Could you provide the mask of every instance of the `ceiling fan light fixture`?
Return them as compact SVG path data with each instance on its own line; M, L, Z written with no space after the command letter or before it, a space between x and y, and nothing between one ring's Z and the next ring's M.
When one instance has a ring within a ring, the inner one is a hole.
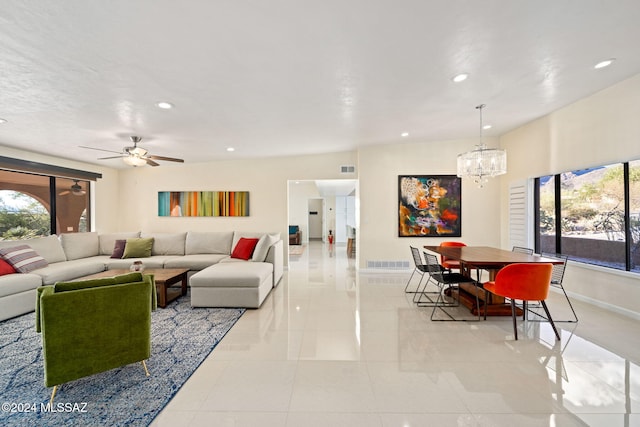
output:
M130 155L138 157L142 157L146 155L148 152L146 149L139 147L136 146L127 150L127 151Z
M147 164L146 160L136 155L131 155L129 156L123 157L123 161L127 164L134 167L143 166Z
M59 196L64 196L70 194L74 195L75 196L83 196L87 193L79 183L79 180L72 180L75 182L69 188L58 193Z

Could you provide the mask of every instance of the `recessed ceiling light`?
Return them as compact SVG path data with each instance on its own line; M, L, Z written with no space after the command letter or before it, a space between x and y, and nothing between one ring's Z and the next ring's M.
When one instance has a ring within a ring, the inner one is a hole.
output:
M467 79L469 75L465 73L462 73L457 75L452 78L452 81L458 83L456 82L461 82Z
M169 109L173 108L173 104L172 104L168 102L159 102L156 104L159 108L164 109Z
M8 121L5 119L0 118L0 124L6 123Z
M615 60L615 58L611 58L597 63L594 67L595 69L599 69L607 67L611 65Z
M488 124L487 124L483 126L483 129L487 130L492 128L492 125Z
M403 137L408 137L409 135L409 133L408 132L404 132L400 135Z
M231 147L230 147L226 148L227 153L228 152L232 152L235 151L235 148Z

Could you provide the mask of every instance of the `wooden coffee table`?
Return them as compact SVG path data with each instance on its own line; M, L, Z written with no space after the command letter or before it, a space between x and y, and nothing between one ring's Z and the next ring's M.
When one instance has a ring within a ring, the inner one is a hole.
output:
M178 298L179 296L187 294L187 277L188 269L153 269L146 269L141 273L146 274L153 274L157 292L157 303L160 308L165 308L168 303ZM84 280L100 278L111 277L118 275L130 273L130 269L112 269L80 278L75 280ZM177 284L180 284L180 289L172 286Z

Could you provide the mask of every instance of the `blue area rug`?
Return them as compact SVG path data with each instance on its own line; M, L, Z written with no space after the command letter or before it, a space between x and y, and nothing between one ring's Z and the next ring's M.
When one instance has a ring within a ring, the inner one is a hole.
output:
M34 313L0 322L0 413L0 426L114 426L118 425L137 426L148 426L241 316L246 309L191 308L189 296L184 296L164 309L158 308L152 315L152 354L147 363L151 376L146 378L142 365L137 363L67 383L58 388L52 411L46 408L52 389L44 386L41 336L34 331Z

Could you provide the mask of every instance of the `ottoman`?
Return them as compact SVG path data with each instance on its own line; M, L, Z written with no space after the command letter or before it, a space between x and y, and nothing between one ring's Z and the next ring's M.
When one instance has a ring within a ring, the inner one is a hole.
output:
M269 293L273 286L273 264L263 262L229 262L227 263L219 263L204 269L192 275L189 281L191 289L191 307L228 307L259 308L262 303Z

